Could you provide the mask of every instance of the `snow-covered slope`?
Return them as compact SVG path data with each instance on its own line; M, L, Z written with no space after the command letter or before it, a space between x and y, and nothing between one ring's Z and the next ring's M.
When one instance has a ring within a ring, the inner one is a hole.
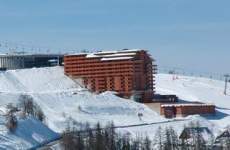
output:
M123 129L119 129L124 132L128 132L135 136L136 134L147 136L154 139L154 135L159 126L163 128L171 126L180 134L183 129L185 125L187 125L191 122L199 122L201 126L208 127L212 132L213 130L214 135L217 135L228 126L230 125L230 87L228 90L228 95L223 95L224 87L224 83L225 82L206 78L195 77L183 76L178 75L176 80L173 80L173 75L165 74L158 74L156 77L156 92L160 94L176 94L180 100L189 101L198 101L206 103L212 103L217 106L216 111L216 115L212 116L198 116L200 115L189 116L185 118L177 118L178 120L170 120L170 122L165 122L153 124L145 126L134 127Z
M114 95L113 92L106 92L98 95L94 93L89 92L81 86L71 79L64 75L64 71L62 67L53 67L49 68L44 68L16 70L12 70L0 73L0 84L0 95L0 105L3 109L9 103L17 103L21 94L29 94L42 109L45 114L48 126L55 131L60 132L66 128L68 120L72 119L79 123L84 123L88 122L92 124L99 122L103 124L113 121L117 125L123 125L138 124L164 120L164 119L144 105L128 100L120 98ZM141 120L138 116L138 113L144 114Z
M75 84L72 80L65 76L62 68L58 68L53 67L55 68L38 68L28 69L14 70L10 70L5 72L1 72L0 75L0 92L19 93L23 93L21 92L28 93L34 93L55 92L60 92L78 88L79 86Z
M178 95L180 99L188 101L199 101L216 104L219 107L225 108L230 108L230 90L228 91L229 95L224 95L224 85L225 85L223 81L221 81L205 78L195 77L181 76L177 76L178 79L173 80L173 76L168 74L159 74L156 79L157 83L156 82L157 88L157 92L163 94L174 94Z
M0 72L0 114L4 114L6 105L9 103L18 103L20 95L25 94L30 95L33 99L42 109L46 117L46 123L51 129L57 132L63 131L67 127L69 120L74 120L78 123L83 123L88 122L92 124L99 122L103 124L113 121L116 126L143 124L150 124L145 126L125 128L119 129L122 131L129 132L134 135L138 133L153 137L156 129L160 126L172 126L176 128L179 133L182 130L183 126L191 121L200 121L203 126L207 126L216 132L230 124L230 96L223 95L224 82L203 78L179 76L177 80L172 80L172 75L162 74L157 75L157 93L164 94L176 94L181 100L192 101L199 101L217 104L217 112L216 116L191 116L184 118L177 118L181 120L169 120L165 119L155 112L151 110L146 106L132 101L120 98L114 95L113 92L107 92L99 94L91 93L71 79L64 75L64 71L62 67L50 67L52 68L47 68L15 70ZM16 142L24 141L31 143L28 139L24 139L19 135L16 139L13 135L8 138ZM139 118L137 113L142 113L143 117ZM5 129L0 134L4 136Z
M166 94L176 94L181 100L190 101L198 101L206 103L212 103L216 105L217 107L217 111L216 116L211 117L211 116L205 118L208 120L216 126L222 129L228 125L230 125L230 91L228 88L228 95L224 95L224 82L222 81L205 78L197 77L180 76L178 75L176 80L173 80L173 76L168 74L159 74L156 79L157 83L157 89L156 87L157 93Z

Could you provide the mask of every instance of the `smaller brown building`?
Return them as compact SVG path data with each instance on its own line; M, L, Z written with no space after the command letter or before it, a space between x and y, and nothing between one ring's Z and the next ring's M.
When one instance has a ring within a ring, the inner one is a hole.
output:
M183 103L179 104L177 103L173 103L171 104L162 104L160 110L160 114L166 117L167 118L172 118L178 116L185 116L199 114L215 114L215 105L211 104L195 103Z

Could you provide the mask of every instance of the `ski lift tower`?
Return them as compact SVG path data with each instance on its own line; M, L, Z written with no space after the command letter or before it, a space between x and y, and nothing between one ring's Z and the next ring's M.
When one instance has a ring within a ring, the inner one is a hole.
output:
M225 84L224 95L227 95L227 86L228 82L230 82L229 78L230 76L229 74L225 74L224 76L225 78Z

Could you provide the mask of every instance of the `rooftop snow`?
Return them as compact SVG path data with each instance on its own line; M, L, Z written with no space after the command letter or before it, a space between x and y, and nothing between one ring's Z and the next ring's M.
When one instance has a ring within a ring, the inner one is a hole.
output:
M114 60L123 60L132 59L134 57L114 57L110 58L102 58L101 61L105 61Z
M96 54L98 53L92 53L90 54L89 54L85 57L90 58L98 57L102 58L113 57L117 57L122 56L120 57L125 56L134 56L137 54L135 53L118 53L110 54L100 55L102 54L98 55Z
M124 49L126 50L122 50L110 51L100 51L96 53L101 54L115 53L120 53L133 52L137 52L143 50L141 49Z
M183 106L181 107L186 106L215 106L212 104L204 104L190 103L185 104L187 103L182 103L178 104L176 103L174 104L162 104L161 107L179 107Z
M71 55L89 55L90 58L90 56L99 55L101 56L106 55L111 55L116 54L120 53L118 54L123 53L135 53L142 50L143 49L130 49L128 50L121 50L109 51L105 51L91 52L84 52L72 54L68 54Z
M122 60L129 59L133 58L136 54L137 51L141 51L141 49L129 49L131 50L127 50L113 51L103 51L92 53L88 53L72 54L75 55L86 55L86 58L100 58L101 60L101 61L118 60Z
M87 54L86 57L89 58L102 57L94 54L95 53L89 53L91 54Z

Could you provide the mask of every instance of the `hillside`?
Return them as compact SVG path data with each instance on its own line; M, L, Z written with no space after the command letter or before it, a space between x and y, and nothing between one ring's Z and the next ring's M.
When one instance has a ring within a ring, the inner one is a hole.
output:
M124 125L148 123L151 122L165 120L157 114L144 105L128 100L123 99L116 96L111 92L107 92L99 94L91 93L86 90L65 75L62 67L53 67L51 68L28 69L18 70L12 70L0 73L0 82L4 84L0 84L0 109L3 109L9 102L17 103L20 95L26 94L31 96L35 102L41 107L45 114L47 123L50 128L57 132L63 131L67 126L69 121L74 120L78 123L84 123L88 122L95 125L99 121L103 124L113 121L117 125ZM144 114L141 120L138 116L138 113Z
M157 92L163 94L176 94L181 100L190 101L199 101L207 103L212 103L216 105L217 107L217 111L216 116L212 117L206 117L206 118L217 126L222 129L228 125L230 125L230 87L228 90L228 95L223 95L224 89L224 82L222 81L205 78L195 77L182 76L178 76L178 80L172 80L172 75L163 74L159 74L157 77Z
M154 135L159 126L163 127L162 128L170 126L177 130L178 134L180 134L184 126L189 124L191 122L198 122L205 127L209 127L212 132L217 135L222 131L228 126L230 125L230 87L228 90L228 95L223 94L224 87L224 83L225 82L206 78L196 77L182 76L178 75L178 79L174 80L172 75L166 74L158 74L156 77L156 92L160 94L176 94L180 100L185 101L198 101L206 103L212 103L216 105L216 116L207 116L209 115L204 116L196 115L190 116L183 118L178 118L179 120L170 120L170 122L166 122L149 125L142 127L134 127L126 129L120 129L121 131L126 132L131 132L134 136L137 134L144 134L154 139Z
M189 116L185 118L167 119L164 118L144 105L128 100L120 98L114 95L113 92L107 92L99 94L91 93L71 79L64 75L63 67L51 67L53 68L48 68L13 70L0 73L0 107L1 115L5 114L7 104L12 103L17 104L20 96L23 95L30 95L33 99L42 109L46 117L46 122L49 128L56 132L61 132L67 127L69 123L74 122L78 125L87 122L91 124L95 124L100 121L103 124L113 121L116 126L141 125L134 127L124 127L118 128L118 131L131 133L133 136L140 135L149 135L150 138L154 138L155 131L160 125L161 127L172 126L177 130L179 135L185 125L192 121L199 121L204 126L208 126L216 134L229 125L230 119L229 114L230 116L230 96L223 95L223 90L224 82L210 79L194 77L178 76L178 80L172 80L172 75L162 74L157 75L157 93L164 94L176 94L181 100L192 101L199 101L217 104L217 112L215 116L198 116L200 115ZM23 133L27 135L27 133L20 129L20 135L10 135L6 134L7 130L3 127L0 136L3 137L7 137L8 141L6 143L17 146L20 143L24 143L24 147L39 144L26 138L24 138ZM39 127L40 122L36 123L29 121L20 128L25 128L28 126L38 125ZM31 128L30 133L32 134L37 132L36 128ZM39 135L44 135L45 127L40 130ZM51 136L46 136L52 139L58 136L57 135ZM143 117L139 118L137 113L142 113ZM4 143L0 146L5 147Z
M209 103L213 103L222 108L230 108L230 90L228 90L229 95L227 96L223 94L224 92L224 82L222 81L205 78L195 77L182 76L178 76L178 79L174 80L172 80L172 75L164 74L159 74L156 79L157 83L156 84L157 88L157 92L163 94L174 94L178 95L181 100L192 101L200 101Z

